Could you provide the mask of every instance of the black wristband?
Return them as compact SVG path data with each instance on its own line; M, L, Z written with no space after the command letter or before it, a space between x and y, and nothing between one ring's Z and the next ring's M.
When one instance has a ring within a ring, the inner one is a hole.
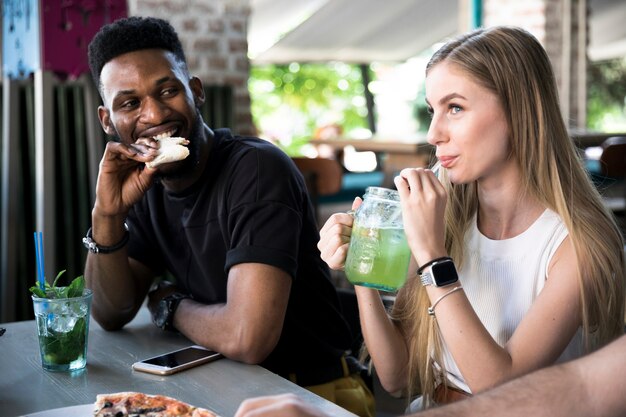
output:
M418 276L422 274L423 271L431 265L437 262L445 260L452 260L452 258L447 256L443 257L436 258L424 264L420 267L418 268L417 273Z
M114 252L124 247L128 242L130 238L129 229L128 225L124 222L125 233L121 241L114 245L110 246L100 246L93 240L92 235L92 228L89 228L86 235L82 240L84 246L91 252L96 254L100 253L102 254L106 254Z

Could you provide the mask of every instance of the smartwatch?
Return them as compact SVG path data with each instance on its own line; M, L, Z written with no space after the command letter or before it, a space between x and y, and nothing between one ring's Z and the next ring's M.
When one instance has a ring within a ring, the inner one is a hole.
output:
M175 330L173 323L174 315L181 301L185 299L192 298L188 295L179 293L173 293L160 300L153 315L153 321L156 326L163 330L171 331Z
M456 283L458 280L458 275L453 261L449 258L444 258L444 259L433 262L425 268L423 272L420 275L421 283L425 286L432 285L436 287L444 287Z

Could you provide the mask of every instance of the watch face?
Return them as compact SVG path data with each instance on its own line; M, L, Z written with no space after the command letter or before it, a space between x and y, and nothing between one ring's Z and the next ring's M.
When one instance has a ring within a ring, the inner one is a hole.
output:
M167 322L169 315L169 306L167 300L164 299L159 302L155 316L154 323L155 321L156 326L162 329L164 328Z
M431 266L431 274L435 282L435 285L438 287L446 286L454 283L458 281L458 277L456 269L454 263L451 261L444 261L436 263Z

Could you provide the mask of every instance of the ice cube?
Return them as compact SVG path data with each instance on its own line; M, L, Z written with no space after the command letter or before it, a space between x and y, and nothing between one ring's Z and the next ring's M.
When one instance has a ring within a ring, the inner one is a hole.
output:
M71 313L61 314L49 313L46 322L46 326L51 330L55 332L62 333L66 333L72 330L75 324L79 317Z

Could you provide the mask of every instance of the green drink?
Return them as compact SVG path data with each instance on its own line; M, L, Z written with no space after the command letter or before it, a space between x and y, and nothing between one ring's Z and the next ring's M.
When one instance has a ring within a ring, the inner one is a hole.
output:
M375 288L386 291L394 291L404 285L407 275L410 257L410 250L403 229L393 228L367 228L356 226L353 230L348 254L345 266L345 271L349 281L353 284Z
M54 371L69 371L83 369L86 365L86 360L88 333L92 293L90 289L85 289L82 296L69 298L46 298L32 297L37 327L42 365L44 369Z
M344 269L348 279L352 284L370 287L390 292L398 290L405 283L411 254L403 228L398 191L377 187L369 187L366 191L363 202L356 211L348 253Z

